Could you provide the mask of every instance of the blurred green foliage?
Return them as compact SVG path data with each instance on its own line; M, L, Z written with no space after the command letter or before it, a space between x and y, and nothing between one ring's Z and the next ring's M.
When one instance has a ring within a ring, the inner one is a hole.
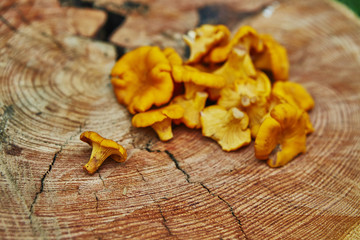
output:
M338 2L340 2L344 4L351 9L358 15L356 16L360 16L360 0L338 0Z

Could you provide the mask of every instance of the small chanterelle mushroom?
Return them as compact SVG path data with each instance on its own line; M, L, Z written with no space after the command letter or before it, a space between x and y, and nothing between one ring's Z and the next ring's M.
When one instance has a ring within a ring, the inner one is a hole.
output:
M85 142L92 146L92 151L89 162L82 167L86 170L90 175L96 172L98 168L99 168L106 158L110 157L118 162L124 162L127 158L127 154L126 149L114 141L109 139L106 139L99 135L98 133L90 131L84 131L80 136L80 140Z
M154 105L156 106L160 106L167 103L172 97L174 86L171 74L171 64L175 64L181 60L175 60L172 52L168 50L164 53L159 47L146 46L140 47L123 55L115 64L111 72L111 82L114 88L115 94L119 102L127 106L129 112L133 114L146 111ZM166 58L171 56L171 63L168 58Z
M249 120L248 115L235 107L228 110L221 106L217 105L213 105L206 108L201 112L201 116L202 132L204 136L210 137L218 142L224 151L232 151L249 144L251 141L250 129L248 128Z
M255 141L255 155L258 159L267 160L268 165L271 167L279 167L286 164L299 154L306 152L306 135L314 130L309 128L309 121L307 113L301 109L290 104L284 103L275 106L271 111L269 117L267 117L261 125Z
M222 25L215 25L205 24L193 30L188 32L188 34L184 36L184 40L186 44L190 47L190 56L187 63L195 63L201 61L201 58L205 56L213 47L220 45L227 44L229 40L230 35L230 31L226 26Z
M132 125L136 127L152 127L155 131L161 141L167 141L173 138L172 127L172 119L181 119L184 115L184 109L180 105L176 104L171 104L164 107L157 109L153 109L146 112L140 113L133 116L132 121Z

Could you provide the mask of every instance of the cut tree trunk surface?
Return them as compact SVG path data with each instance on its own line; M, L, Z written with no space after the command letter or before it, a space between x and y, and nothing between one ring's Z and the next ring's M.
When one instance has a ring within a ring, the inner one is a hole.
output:
M286 1L204 1L107 1L1 0L0 7L0 232L1 239L110 239L119 238L142 239L360 239L360 21L340 6L324 0ZM187 51L181 37L185 32L203 23L226 24L234 31L241 25L251 25L260 33L269 33L288 49L290 64L290 81L301 83L314 97L316 105L309 115L316 131L307 139L307 151L282 168L272 169L254 156L253 144L231 153L223 152L217 143L201 135L201 131L178 126L174 130L174 138L167 143L160 142L152 129L136 129L131 126L131 117L124 106L117 103L108 75L119 54L141 45L172 46L185 55ZM94 175L89 175L81 168L89 159L91 148L79 140L79 135L86 130L95 131L105 137L116 141L128 149L128 160L122 164L108 159Z

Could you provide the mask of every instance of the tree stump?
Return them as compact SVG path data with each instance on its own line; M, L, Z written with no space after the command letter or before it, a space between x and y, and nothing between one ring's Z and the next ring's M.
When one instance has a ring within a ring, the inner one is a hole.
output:
M54 0L5 0L0 3L0 134L0 235L2 239L203 239L360 239L360 80L360 21L341 6L325 0L287 1L179 1L180 7L161 0L132 2L128 1L88 1L90 8L65 6ZM179 36L201 23L226 24L234 31L240 26L246 24L253 26L260 33L271 33L288 51L290 62L290 81L302 83L314 98L316 105L309 115L316 131L307 139L307 151L282 168L272 169L254 156L254 144L229 153L223 152L216 142L202 136L201 131L179 126L175 127L173 140L165 143L159 141L152 129L136 129L131 126L131 117L124 106L117 103L109 78L110 71L120 53L142 44L154 44L174 47L185 54L185 47ZM128 151L128 160L122 164L108 159L94 175L89 175L81 169L90 156L91 148L79 140L80 133L87 130L92 130L123 145ZM119 20L115 24L110 22L115 17Z

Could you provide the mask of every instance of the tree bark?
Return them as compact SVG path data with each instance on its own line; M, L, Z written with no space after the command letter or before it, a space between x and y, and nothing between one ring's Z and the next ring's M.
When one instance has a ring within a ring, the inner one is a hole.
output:
M4 239L110 239L119 238L144 239L359 239L360 213L360 94L360 21L347 10L332 2L320 0L292 1L243 1L243 8L231 8L230 1L190 1L202 3L179 7L173 29L166 21L166 15L147 18L146 12L119 13L126 22L99 38L101 31L109 31L109 9L64 7L54 0L13 1L7 0L0 3L0 236ZM201 135L201 131L180 126L174 127L174 138L168 142L159 141L152 129L136 129L131 126L131 116L124 107L117 102L108 76L121 48L126 50L136 47L132 43L139 33L144 44L170 45L184 52L185 46L176 38L163 39L165 31L179 36L200 22L223 23L228 22L234 32L242 24L252 25L259 33L269 33L287 48L290 61L290 81L301 83L314 97L316 105L309 115L316 131L307 139L307 151L282 168L272 169L254 156L253 144L231 153L223 152L217 143ZM115 140L128 150L128 160L121 164L108 158L94 175L89 175L81 169L90 156L91 148L79 140L80 133L87 130L95 131L104 137ZM129 27L133 28L128 42L116 40L122 31L129 31ZM181 25L182 18L190 13L196 15L197 23L192 20ZM210 17L201 14L200 9L221 9ZM140 26L145 21L155 26L151 29ZM149 1L148 9L153 5L160 1ZM173 7L164 5L167 14ZM226 11L232 11L226 19Z

